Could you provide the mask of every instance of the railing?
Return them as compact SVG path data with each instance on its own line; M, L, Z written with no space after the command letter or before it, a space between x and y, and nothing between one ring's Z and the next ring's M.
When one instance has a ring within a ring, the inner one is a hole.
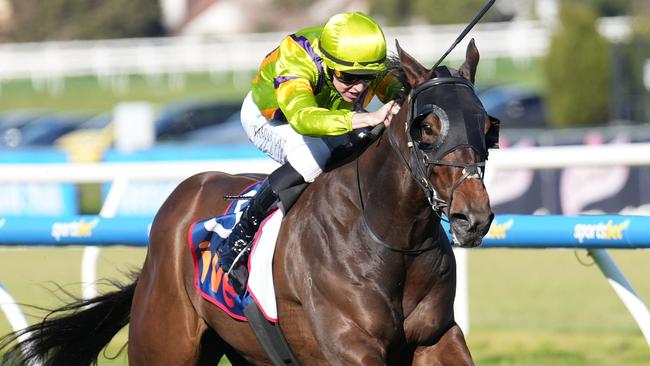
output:
M570 248L587 250L633 317L650 345L650 313L642 300L607 253L607 248L626 249L650 249L650 217L642 216L597 215L591 216L547 216L503 215L496 217L490 231L484 240L482 248L524 248L551 249ZM119 245L146 246L153 217L125 218L107 218L96 216L76 216L72 217L35 218L15 217L2 219L0 231L0 246L15 245L94 245L87 248L82 261L82 273L85 297L89 298L95 295L94 282L99 246ZM458 263L458 277L459 287L455 304L457 320L467 334L469 327L466 281L466 262L467 250L455 249ZM0 305L14 328L19 329L26 325L24 318L8 292L0 285Z
M146 245L149 219L131 221L138 227L123 231L123 236L114 228L128 224L111 221L124 189L130 180L141 180L180 179L202 171L217 170L235 173L249 171L270 172L278 165L267 158L242 161L207 161L85 164L0 164L0 182L94 182L111 181L115 182L98 217L74 218L62 218L43 227L40 232L30 225L21 233L21 225L0 217L0 227L7 231L0 237L0 246L14 243L25 244L40 242L89 244L112 243ZM589 251L616 292L632 314L650 346L650 313L604 248L650 248L650 217L600 216L567 217L543 216L526 217L521 219L517 216L499 216L485 240L485 247L519 247L582 248ZM527 148L515 148L491 151L485 180L488 190L496 171L514 169L546 169L582 166L650 166L650 143L636 144ZM466 295L467 291L466 272L466 250L457 250L459 289L457 293L457 320L465 330L469 329ZM98 246L91 246L84 254L82 269L82 282L84 286L84 297L94 296L95 265L98 252ZM97 233L108 233L98 239L71 235L74 231L71 227L78 224L94 226ZM554 227L555 232L545 228L543 240L538 240L542 235L533 235L534 240L530 240L532 229ZM615 233L603 239L598 236L600 232ZM15 317L17 307L4 310ZM8 295L0 286L0 295ZM66 228L55 223L73 225ZM10 229L18 234L7 235ZM551 226L548 220L557 220ZM20 320L11 324L23 324ZM613 230L607 230L609 224Z

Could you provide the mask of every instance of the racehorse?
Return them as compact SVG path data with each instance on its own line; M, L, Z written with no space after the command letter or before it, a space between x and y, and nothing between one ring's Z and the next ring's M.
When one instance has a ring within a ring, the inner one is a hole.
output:
M472 358L453 313L456 279L456 266L451 244L440 222L447 216L453 242L462 247L478 247L493 218L482 175L488 148L494 145L496 124L484 111L472 88L480 55L472 40L467 48L465 61L457 70L445 67L428 70L398 46L398 57L406 94L400 111L385 130L354 160L327 172L310 184L284 218L274 256L274 275L280 328L297 359L302 365L473 365ZM256 180L252 177L207 171L189 178L177 187L161 207L152 224L147 255L143 267L133 283L92 299L80 300L55 311L43 321L1 340L0 345L8 349L3 365L29 364L41 358L48 365L89 365L120 328L129 323L128 356L131 365L215 365L225 354L234 365L272 364L246 322L234 319L198 295L193 285L194 269L187 243L188 228L196 221L223 212L228 203L220 198L241 190Z

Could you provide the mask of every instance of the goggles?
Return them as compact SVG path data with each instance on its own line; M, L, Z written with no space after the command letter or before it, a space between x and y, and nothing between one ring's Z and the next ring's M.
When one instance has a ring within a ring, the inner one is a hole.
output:
M376 74L356 74L334 70L333 71L333 76L342 83L347 85L351 85L359 83L369 83L376 79Z

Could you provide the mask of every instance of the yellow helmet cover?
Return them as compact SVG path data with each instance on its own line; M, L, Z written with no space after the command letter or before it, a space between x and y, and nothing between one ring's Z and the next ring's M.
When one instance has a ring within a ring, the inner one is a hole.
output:
M386 48L386 41L382 30L378 23L368 16L360 12L340 13L330 18L323 28L319 44L319 49L323 55L323 61L329 68L350 73L376 73L385 70Z

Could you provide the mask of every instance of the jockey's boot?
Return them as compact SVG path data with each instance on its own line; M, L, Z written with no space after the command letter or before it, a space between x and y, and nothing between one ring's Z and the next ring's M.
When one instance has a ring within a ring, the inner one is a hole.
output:
M261 222L266 217L266 213L270 208L277 201L278 197L271 187L268 178L263 181L256 195L251 198L247 207L242 214L240 220L233 228L225 243L217 249L219 266L224 272L228 274L232 284L235 289L240 295L244 293L246 283L248 276L247 261L240 260L246 258L252 241Z
M250 200L249 204L241 216L240 220L235 226L224 244L217 249L219 258L217 263L223 271L228 274L232 284L239 295L243 294L248 277L248 271L246 259L253 239L260 224L264 219L268 211L278 200L279 194L289 188L305 183L303 177L289 163L285 163L269 175L263 182L255 196Z

